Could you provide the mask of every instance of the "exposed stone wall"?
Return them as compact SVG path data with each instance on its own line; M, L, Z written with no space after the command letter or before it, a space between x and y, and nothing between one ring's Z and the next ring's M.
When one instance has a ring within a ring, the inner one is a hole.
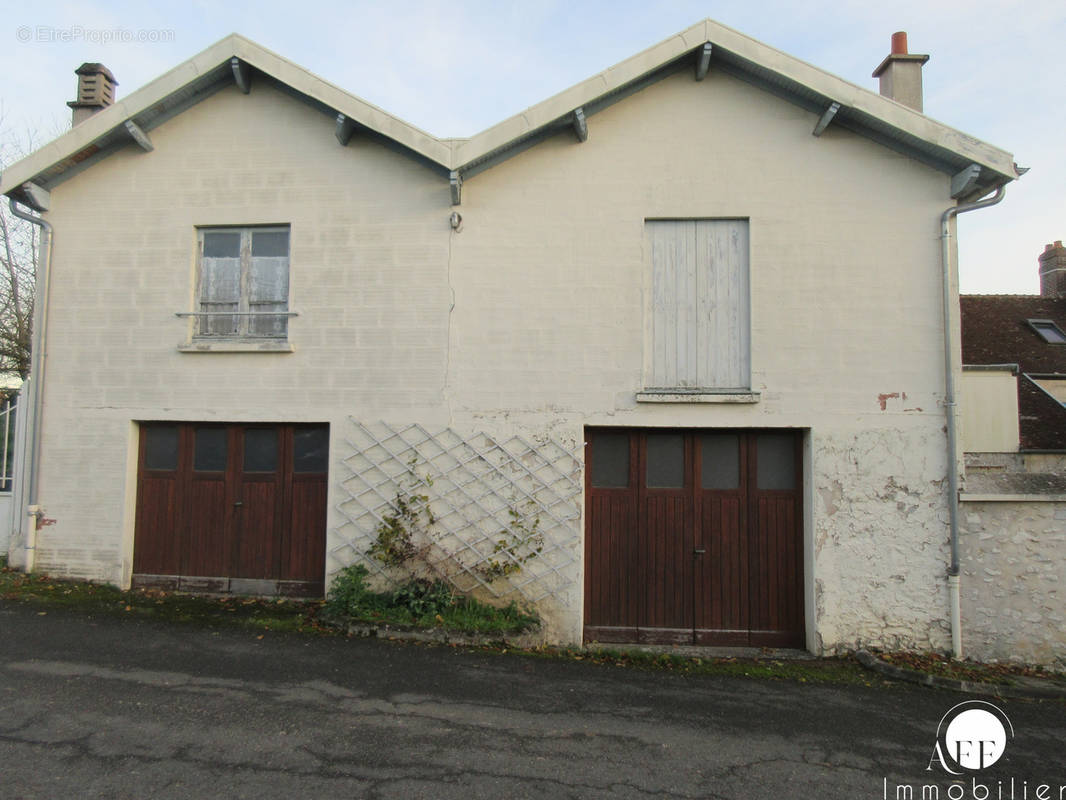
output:
M963 501L960 511L960 552L962 575L963 648L967 656L978 660L1035 663L1066 669L1066 497L1053 501L1037 496L1028 501Z
M817 622L817 652L842 652L865 646L893 649L946 649L950 644L946 571L949 558L943 439L941 433L927 422L904 430L864 429L813 436L815 598Z

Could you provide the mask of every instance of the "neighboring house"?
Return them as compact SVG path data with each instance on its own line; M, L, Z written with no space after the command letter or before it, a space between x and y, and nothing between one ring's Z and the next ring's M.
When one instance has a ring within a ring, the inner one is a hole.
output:
M963 615L970 651L987 658L1066 663L1066 522L1066 250L1058 240L1039 256L1041 295L974 295L961 297L963 440L966 457L966 484L963 496Z
M941 293L956 268L954 245L933 230L1019 176L1012 156L920 114L922 57L898 42L877 71L891 99L856 86L707 20L469 139L435 139L235 34L113 105L93 96L109 76L87 64L75 113L100 108L65 135L5 172L0 191L45 213L54 235L32 441L39 441L26 492L32 523L12 547L12 559L31 568L119 583L244 592L320 594L338 569L357 561L382 571L367 554L397 498L430 497L429 561L471 592L532 602L545 619L545 639L789 645L826 653L861 645L944 649L951 641L952 464L962 464L945 435L946 377L959 378L957 297Z
M977 403L968 416L966 449L976 451L1003 450L1066 450L1066 278L1066 249L1060 241L1048 245L1040 257L1041 295L974 295L961 297L963 358L966 386L971 387Z

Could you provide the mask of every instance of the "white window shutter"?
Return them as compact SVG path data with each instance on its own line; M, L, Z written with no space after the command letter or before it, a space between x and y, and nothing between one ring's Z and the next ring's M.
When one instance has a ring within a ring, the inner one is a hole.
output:
M697 386L732 389L750 388L750 328L749 313L748 224L746 220L701 220L696 223L696 245L699 282L698 340L702 345L697 366Z
M750 383L750 349L748 237L748 222L744 220L654 220L646 222L652 261L652 290L648 387L675 389L747 389Z

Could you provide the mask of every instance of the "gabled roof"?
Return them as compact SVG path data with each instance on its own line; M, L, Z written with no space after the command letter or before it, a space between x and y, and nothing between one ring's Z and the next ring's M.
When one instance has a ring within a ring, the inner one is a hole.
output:
M1019 176L1011 154L966 135L894 101L832 75L711 20L706 20L468 139L439 139L327 82L295 64L237 34L230 35L154 81L79 124L74 129L7 169L0 180L0 191L37 207L42 203L21 187L29 181L45 191L134 140L147 149L151 146L146 134L169 118L236 81L243 90L260 80L273 84L337 120L337 136L343 145L353 132L374 137L452 179L454 201L458 203L458 186L465 179L563 130L573 130L582 142L587 135L587 118L620 99L680 70L693 70L697 81L707 69L724 71L813 112L812 123L823 120L858 133L960 179L957 196L964 199L980 195Z
M1066 450L1066 408L1039 385L1039 379L1051 376L1066 376L1066 344L1050 344L1029 324L1029 320L1050 320L1066 332L1066 298L1047 297L1036 295L965 295L960 297L963 364L967 366L992 365L1017 365L1020 443L1022 450Z

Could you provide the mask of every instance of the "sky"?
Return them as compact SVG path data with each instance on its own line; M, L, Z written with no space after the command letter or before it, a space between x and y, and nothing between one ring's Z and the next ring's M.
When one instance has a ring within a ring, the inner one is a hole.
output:
M102 62L115 74L121 98L235 31L437 137L470 136L708 17L856 84L877 92L872 72L888 52L892 32L907 30L911 52L932 55L923 72L927 115L1014 154L1015 162L1032 170L1009 187L1002 204L959 217L960 285L964 293L1037 293L1037 257L1047 243L1066 238L1066 5L1063 0L840 0L677 0L670 2L619 0L527 0L523 2L451 0L300 2L189 0L185 2L43 2L11 4L0 26L0 132L23 143L41 144L68 128L77 79L72 72L83 62Z

